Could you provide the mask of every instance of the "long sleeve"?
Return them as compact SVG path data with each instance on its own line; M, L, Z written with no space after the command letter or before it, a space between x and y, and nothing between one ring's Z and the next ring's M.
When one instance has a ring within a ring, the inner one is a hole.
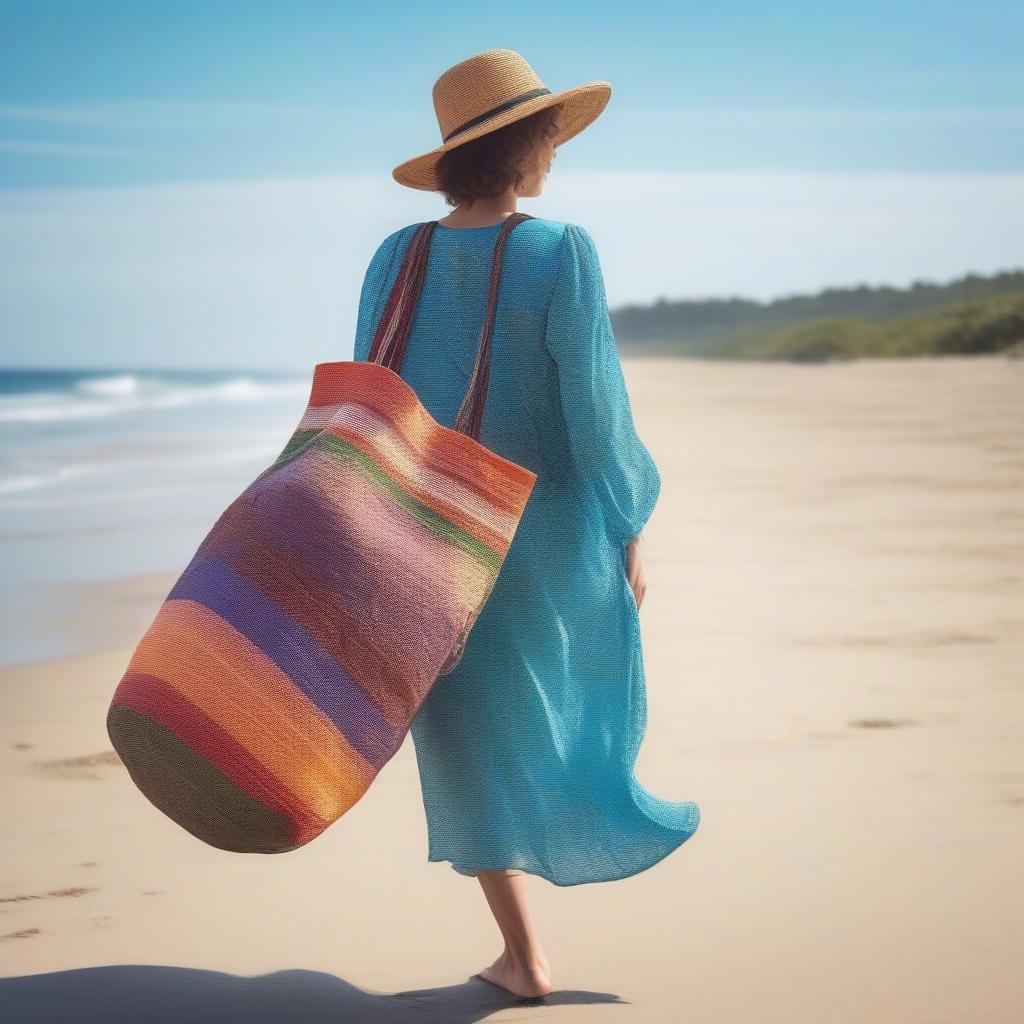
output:
M366 270L360 293L353 356L353 360L364 361L368 358L374 335L388 295L397 276L404 247L401 243L403 238L411 228L407 227L391 233L380 244L371 259Z
M624 545L643 529L660 495L661 478L650 453L637 434L608 310L603 277L594 241L584 228L568 223L562 239L556 280L548 310L545 343L558 368L560 400L576 468L581 479L593 488L611 529Z

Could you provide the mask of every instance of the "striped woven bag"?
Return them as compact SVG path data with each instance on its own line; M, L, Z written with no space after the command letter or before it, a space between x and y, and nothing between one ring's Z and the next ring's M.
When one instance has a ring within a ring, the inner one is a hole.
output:
M496 240L486 315L472 377L453 429L437 424L399 373L437 221L417 225L382 314L368 360L318 363L305 413L281 453L220 515L139 642L114 693L106 721L109 736L135 784L153 804L183 828L213 847L234 852L277 853L296 849L316 837L358 801L402 743L413 718L438 677L452 670L461 658L470 629L491 592L536 479L535 473L499 456L480 444L502 253L509 230L530 215L516 213L505 221Z

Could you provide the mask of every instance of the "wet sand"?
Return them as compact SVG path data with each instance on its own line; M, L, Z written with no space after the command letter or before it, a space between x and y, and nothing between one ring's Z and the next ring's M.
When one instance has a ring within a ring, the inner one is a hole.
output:
M648 591L641 613L648 681L648 729L636 774L656 794L701 804L701 828L679 850L647 872L617 882L562 888L531 878L535 906L556 989L544 1007L517 1004L472 975L499 954L500 940L477 883L426 859L426 831L410 739L361 803L309 847L276 857L244 856L207 848L161 815L135 790L107 740L103 716L132 649L115 610L131 600L133 628L144 629L174 578L131 580L97 589L90 628L111 631L110 649L3 669L0 684L3 868L0 880L0 1006L11 1020L474 1021L478 1020L687 1021L723 1024L1014 1022L1024 1019L1024 885L1024 679L1024 360L953 358L808 366L625 359L637 425L662 471L664 491L645 534Z

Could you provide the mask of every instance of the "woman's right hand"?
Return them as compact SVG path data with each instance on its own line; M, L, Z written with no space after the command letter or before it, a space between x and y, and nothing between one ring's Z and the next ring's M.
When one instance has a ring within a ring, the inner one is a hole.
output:
M635 598L638 609L641 605L646 591L646 581L641 553L642 541L643 537L641 532L626 545L626 561L627 577Z

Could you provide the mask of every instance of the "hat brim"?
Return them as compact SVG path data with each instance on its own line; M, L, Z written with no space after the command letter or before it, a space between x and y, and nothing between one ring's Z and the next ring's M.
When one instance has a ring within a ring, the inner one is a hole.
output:
M494 116L435 149L403 162L393 169L392 176L398 183L416 189L432 191L439 190L440 184L436 175L436 165L442 155L456 147L537 112L560 103L565 107L559 122L559 129L552 142L556 147L578 134L598 117L607 105L611 94L611 84L605 80L585 83L559 92L536 97Z

